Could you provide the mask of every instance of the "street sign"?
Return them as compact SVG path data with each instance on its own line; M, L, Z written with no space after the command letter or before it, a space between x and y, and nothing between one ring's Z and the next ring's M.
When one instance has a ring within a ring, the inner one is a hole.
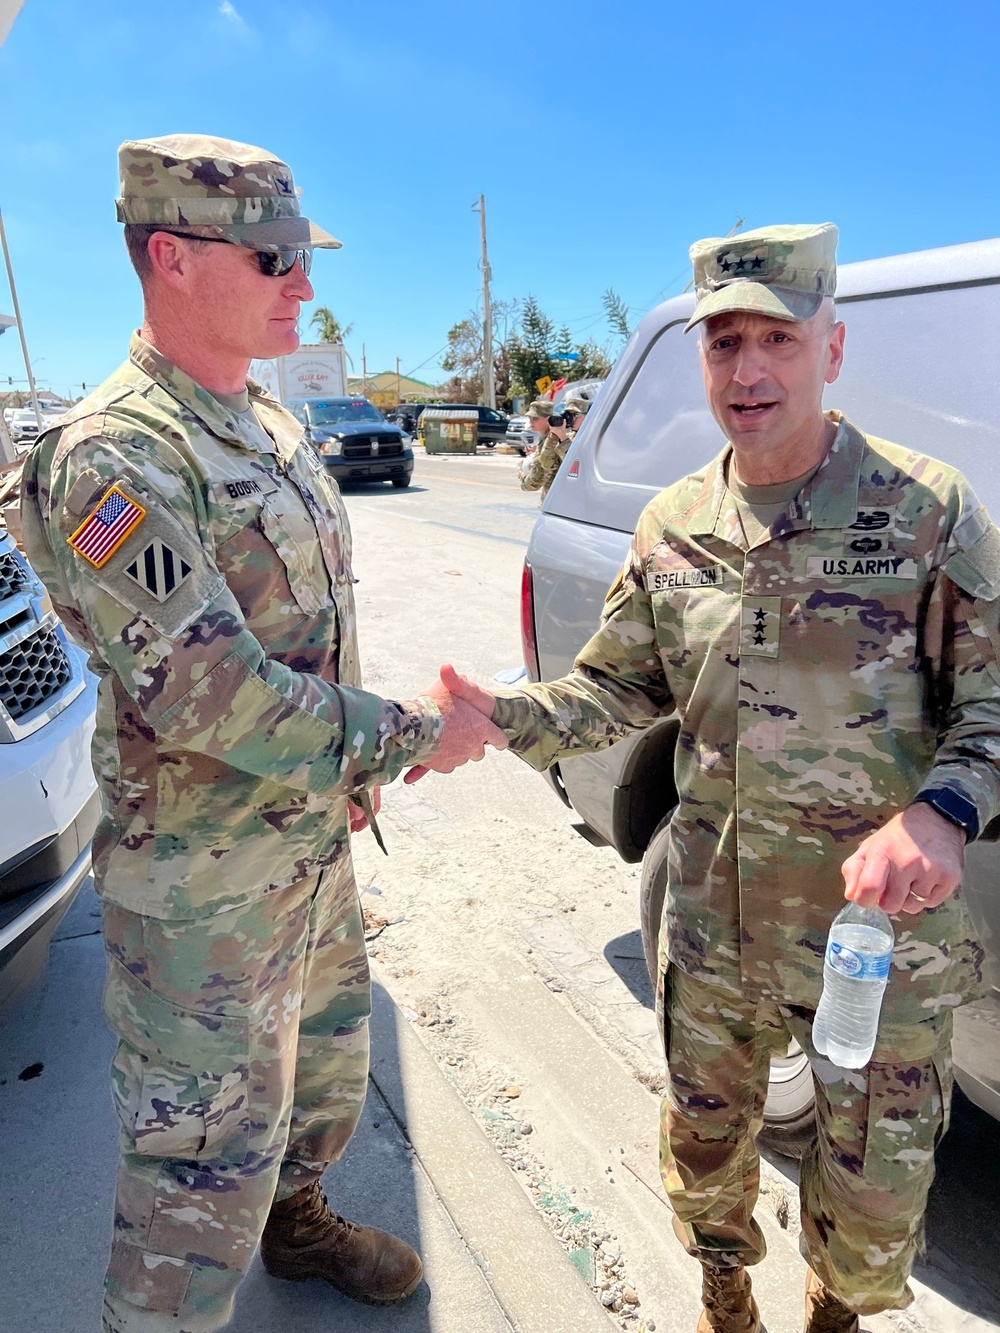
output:
M551 387L553 382L550 376L546 376L536 380L536 388L541 394L545 394Z

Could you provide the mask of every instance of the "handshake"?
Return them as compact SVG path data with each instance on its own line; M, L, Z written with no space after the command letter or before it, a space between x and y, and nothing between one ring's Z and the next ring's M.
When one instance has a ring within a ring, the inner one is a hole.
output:
M507 737L491 721L495 703L494 695L459 673L449 664L441 667L439 679L422 695L432 699L440 710L444 723L442 743L430 761L407 770L404 783L413 784L429 771L449 773L468 762L482 760L487 744L499 750L507 749Z

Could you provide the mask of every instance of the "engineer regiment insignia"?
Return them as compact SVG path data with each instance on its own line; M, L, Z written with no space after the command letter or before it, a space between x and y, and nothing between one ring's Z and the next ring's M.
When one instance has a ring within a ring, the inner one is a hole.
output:
M68 544L80 555L96 568L101 568L145 518L146 510L115 485L105 495L101 502L67 539Z

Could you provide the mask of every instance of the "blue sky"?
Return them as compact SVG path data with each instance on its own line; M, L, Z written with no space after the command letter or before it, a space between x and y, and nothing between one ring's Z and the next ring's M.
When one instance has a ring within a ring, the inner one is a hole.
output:
M117 143L128 137L202 131L264 145L292 164L305 210L345 242L342 251L317 253L313 274L318 300L356 328L347 345L358 371L364 342L370 372L396 366L433 381L448 328L476 305L479 289L477 195L486 194L495 299L536 295L545 311L580 337L607 339L600 294L613 286L637 315L688 280L687 247L697 237L723 234L743 215L747 228L773 222L838 222L843 261L977 239L1000 234L1000 100L997 96L997 4L884 3L766 6L583 1L554 9L518 0L498 7L448 0L363 6L324 0L159 0L27 0L0 55L0 193L30 347L40 380L61 393L113 370L139 317L139 295L114 218ZM23 376L15 335L0 338L0 385ZM0 274L0 312L11 308Z

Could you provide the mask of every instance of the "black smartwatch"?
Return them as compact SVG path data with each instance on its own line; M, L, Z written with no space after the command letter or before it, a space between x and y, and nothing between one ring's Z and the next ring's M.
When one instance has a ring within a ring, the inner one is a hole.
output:
M914 803L927 803L949 822L963 830L966 835L966 842L971 843L977 838L980 830L977 807L972 801L950 788L941 787L923 790L914 799Z

